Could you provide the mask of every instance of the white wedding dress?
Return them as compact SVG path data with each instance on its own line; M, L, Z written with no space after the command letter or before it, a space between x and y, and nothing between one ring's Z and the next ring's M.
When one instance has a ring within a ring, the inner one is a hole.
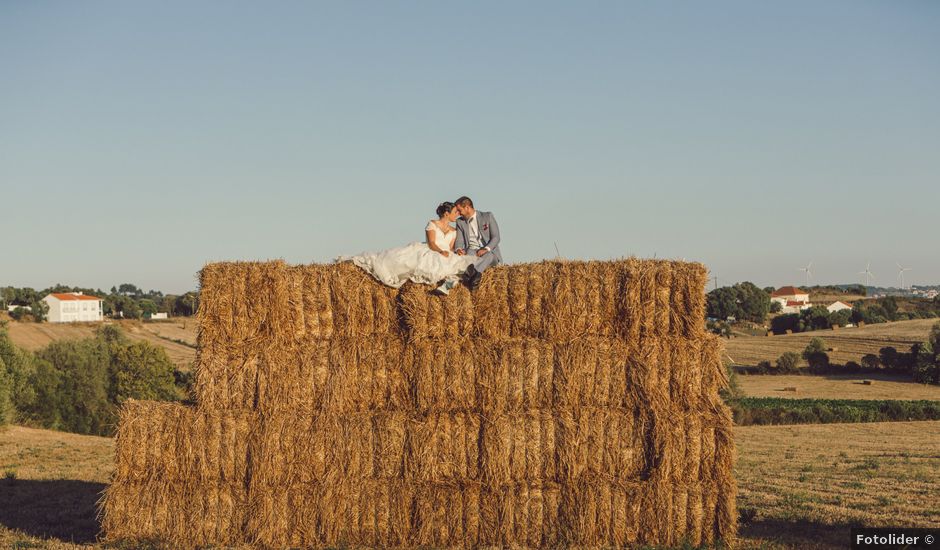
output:
M449 252L447 257L431 249L426 242L415 242L405 246L372 253L364 253L350 257L339 257L337 261L351 260L355 264L386 285L399 289L408 280L418 283L429 284L445 283L438 289L445 292L459 281L459 277L473 262L473 257L456 255L453 251L452 246L456 238L456 230L444 233L432 219L424 229L432 232L435 244L440 248Z

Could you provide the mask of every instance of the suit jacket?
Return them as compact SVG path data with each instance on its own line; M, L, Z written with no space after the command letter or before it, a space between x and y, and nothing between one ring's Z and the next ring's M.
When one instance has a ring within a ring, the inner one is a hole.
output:
M496 219L491 212L476 211L477 223L482 244L481 248L488 246L496 258L498 263L502 263L502 256L499 248L500 238L499 228ZM457 219L456 223L457 233L455 243L455 249L462 249L467 250L469 242L469 227L468 222L461 217Z

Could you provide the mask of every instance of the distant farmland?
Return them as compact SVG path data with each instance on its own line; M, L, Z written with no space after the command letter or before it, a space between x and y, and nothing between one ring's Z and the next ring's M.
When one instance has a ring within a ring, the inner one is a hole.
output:
M887 346L895 347L899 352L907 352L914 343L925 341L932 326L937 323L938 319L921 319L834 330L826 330L768 337L764 336L744 336L731 339L726 342L727 355L735 365L754 366L759 362L765 360L773 363L782 353L790 351L799 353L803 351L813 337L822 337L828 346L836 349L828 354L832 362L842 364L851 361L859 362L862 356L869 353L877 355L880 349Z
M130 339L146 341L163 348L176 366L183 370L189 369L195 359L195 317L150 323L128 320L108 321L117 324ZM14 345L34 352L56 340L91 338L101 323L49 323L15 322L10 321L6 327Z

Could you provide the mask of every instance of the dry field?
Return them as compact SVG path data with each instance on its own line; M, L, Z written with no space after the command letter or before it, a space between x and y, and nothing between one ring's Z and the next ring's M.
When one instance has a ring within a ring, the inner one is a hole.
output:
M932 386L885 375L741 375L737 376L738 385L747 397L770 397L797 398L895 400L940 400L940 386ZM861 380L872 380L872 385L862 385ZM783 391L786 387L795 387L797 392Z
M739 485L739 509L756 511L756 518L742 526L741 533L747 547L778 548L843 548L848 546L850 527L854 525L940 527L940 422L896 422L890 423L736 427L735 433L739 454L736 475Z
M845 547L851 524L877 525L898 524L940 526L940 442L940 422L897 422L893 423L736 427L735 433L739 456L736 472L739 484L739 508L756 512L754 519L741 526L742 548L791 549ZM98 527L95 517L95 502L113 470L112 439L14 427L0 431L0 547L53 549L104 548L94 542ZM4 479L5 472L15 472L16 480Z
M871 353L877 355L881 347L892 346L901 352L907 352L913 343L925 341L932 326L937 323L938 319L922 319L833 330L815 331L789 335L741 337L731 339L726 342L727 356L737 365L754 366L763 359L774 363L779 356L785 352L790 351L799 353L803 351L813 337L822 337L828 346L836 350L828 353L833 362L843 364L849 361L859 361L863 355Z
M182 370L189 369L195 358L195 319L162 322L144 323L137 320L111 321L121 327L130 338L145 341L164 348L175 365ZM8 322L7 329L14 344L24 349L35 351L56 340L90 338L101 323L52 323Z

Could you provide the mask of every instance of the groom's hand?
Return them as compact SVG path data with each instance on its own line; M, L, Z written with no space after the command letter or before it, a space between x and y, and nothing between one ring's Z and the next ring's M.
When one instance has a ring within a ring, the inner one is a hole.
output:
M463 249L456 249L455 252L458 255L462 256L466 254L466 251Z
M488 253L490 251L486 249L481 249L477 251L476 255L477 257L481 257Z

